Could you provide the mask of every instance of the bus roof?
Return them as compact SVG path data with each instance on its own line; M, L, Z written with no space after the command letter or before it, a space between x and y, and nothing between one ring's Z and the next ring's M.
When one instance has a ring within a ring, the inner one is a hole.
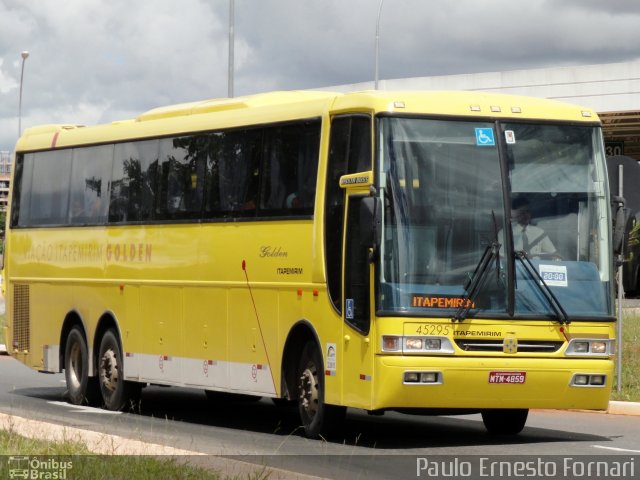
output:
M348 93L317 91L290 91L266 93L234 98L215 99L156 108L143 113L134 119L117 121L107 124L92 126L69 124L42 125L26 129L16 147L16 152L69 147L77 145L96 144L220 129L246 126L308 118L317 118L327 114L352 112L439 115L478 118L501 118L572 121L577 122L599 122L597 115L593 110L574 105L543 99L482 92L412 91L368 91Z

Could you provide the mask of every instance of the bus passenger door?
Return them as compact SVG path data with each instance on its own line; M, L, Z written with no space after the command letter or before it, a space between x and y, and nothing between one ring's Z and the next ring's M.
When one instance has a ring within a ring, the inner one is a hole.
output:
M375 350L373 326L371 321L372 275L371 253L373 246L372 223L375 198L359 195L349 195L347 203L347 213L345 233L344 269L343 328L344 356L343 401L349 405L370 410L372 404L373 358Z

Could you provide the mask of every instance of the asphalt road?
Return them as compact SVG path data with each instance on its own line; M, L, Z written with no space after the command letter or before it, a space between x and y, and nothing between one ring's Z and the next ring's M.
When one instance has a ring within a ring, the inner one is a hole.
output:
M456 417L424 417L388 413L381 417L373 417L358 411L349 411L342 434L326 441L306 439L299 434L296 410L274 406L267 398L257 402L216 405L209 402L201 391L177 388L149 387L144 390L139 412L116 413L85 407L74 407L64 402L64 376L36 373L6 355L0 358L0 412L215 455L219 455L329 478L416 478L416 462L418 458L440 456L564 455L577 456L611 455L640 456L640 417L581 412L531 411L526 429L516 437L492 437L486 433L479 415ZM206 465L206 457L193 459Z

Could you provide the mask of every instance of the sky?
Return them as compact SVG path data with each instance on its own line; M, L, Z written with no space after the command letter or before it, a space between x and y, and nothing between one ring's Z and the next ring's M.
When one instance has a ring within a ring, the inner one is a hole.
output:
M12 150L18 136L22 50L30 53L24 64L21 129L41 124L68 123L89 125L131 118L159 106L228 96L229 0L0 0L0 150ZM384 0L379 27L379 79L387 79L633 61L640 58L640 0ZM234 94L238 96L274 90L306 89L373 81L375 68L375 36L380 0L235 0L234 45Z

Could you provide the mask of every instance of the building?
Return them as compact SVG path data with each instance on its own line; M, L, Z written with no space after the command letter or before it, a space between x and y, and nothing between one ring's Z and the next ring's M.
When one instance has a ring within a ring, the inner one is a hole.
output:
M0 151L0 212L4 212L7 210L9 197L12 161L11 151Z
M379 90L458 90L487 91L547 98L581 105L594 109L602 119L607 155L625 155L640 161L640 60L630 62L594 65L493 72L383 80L379 80ZM374 88L372 82L326 88L330 90L347 91L354 91Z

